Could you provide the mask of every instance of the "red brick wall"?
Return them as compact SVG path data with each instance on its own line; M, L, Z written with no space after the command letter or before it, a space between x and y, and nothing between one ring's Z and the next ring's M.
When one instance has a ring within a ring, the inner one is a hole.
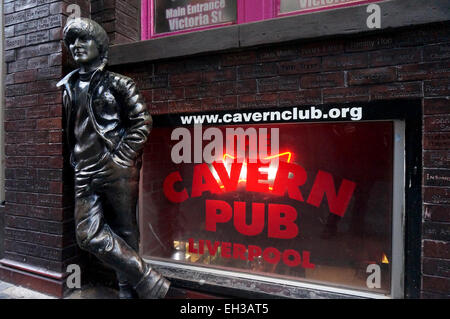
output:
M284 45L275 45L267 47L178 59L164 62L146 63L116 68L118 72L126 73L136 80L153 114L185 112L199 112L229 109L264 108L294 105L303 105L357 101L362 102L403 98L420 98L423 102L423 167L422 274L421 297L448 297L450 293L450 149L450 27L449 23L388 32L384 32L368 36L334 38L330 40L315 41Z

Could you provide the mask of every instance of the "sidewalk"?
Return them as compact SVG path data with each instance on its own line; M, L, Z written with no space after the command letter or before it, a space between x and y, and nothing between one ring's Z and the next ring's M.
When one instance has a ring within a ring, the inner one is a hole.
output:
M1 281L0 282L0 299L57 299L57 298L47 295L25 288ZM64 299L118 299L118 295L116 290L107 287L97 286L87 286L73 292Z
M22 287L16 286L13 285L5 282L0 281L0 299L56 299L56 298L27 289Z

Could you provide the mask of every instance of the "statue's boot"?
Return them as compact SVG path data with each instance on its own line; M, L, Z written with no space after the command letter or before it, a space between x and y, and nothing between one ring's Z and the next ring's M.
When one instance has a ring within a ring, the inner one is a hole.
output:
M119 281L119 299L136 299L137 297L136 293L133 287L133 286L128 283L120 283Z
M135 290L138 295L140 299L161 299L165 297L170 287L170 282L166 279L160 274L154 270L148 265L148 269L144 277L139 282L135 287Z

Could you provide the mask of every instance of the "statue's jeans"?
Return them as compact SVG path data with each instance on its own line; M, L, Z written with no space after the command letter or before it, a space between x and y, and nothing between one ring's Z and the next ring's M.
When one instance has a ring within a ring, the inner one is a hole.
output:
M136 212L139 182L139 168L133 167L123 167L115 163L107 153L99 162L89 167L75 169L75 217L77 242L81 248L93 254L116 271L120 283L129 283L135 287L148 271L150 266L144 262L138 253L138 243L139 233Z

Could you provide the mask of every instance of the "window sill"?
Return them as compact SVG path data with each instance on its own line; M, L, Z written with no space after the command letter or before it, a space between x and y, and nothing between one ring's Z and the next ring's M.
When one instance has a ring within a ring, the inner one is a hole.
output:
M317 13L290 16L274 19L207 30L120 45L115 45L110 48L110 66L119 65L187 56L262 45L298 40L302 40L340 35L349 35L371 31L365 23L369 15L366 11L367 4L344 9L325 11ZM430 0L425 2L421 0L389 0L377 4L381 5L382 29L396 28L429 23L446 21L450 20L450 2L446 0Z

